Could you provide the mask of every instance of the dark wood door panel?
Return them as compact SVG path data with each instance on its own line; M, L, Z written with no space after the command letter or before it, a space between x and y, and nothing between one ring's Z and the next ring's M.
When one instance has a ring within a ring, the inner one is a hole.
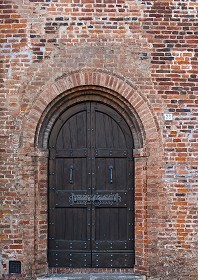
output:
M126 240L127 242L128 237L127 212L127 208L106 208L102 207L104 208L96 208L95 213L96 218L95 233L95 240L99 243L100 241L104 241L106 240L117 243L117 240Z
M76 252L71 250L67 251L63 250L52 250L54 251L50 251L48 255L49 266L54 267L71 267L75 268L82 267L91 267L91 252L86 250L87 251L81 252Z
M87 209L85 208L57 208L56 211L55 224L57 225L55 237L58 240L80 240L85 241L88 239L87 224Z
M78 104L62 114L55 124L50 137L49 144L50 149L49 170L49 245L48 253L50 266L67 267L133 267L134 258L133 185L133 163L132 152L133 144L131 132L126 122L114 109L100 103L88 101L82 104Z
M56 143L56 147L58 150L63 149L74 149L85 148L87 143L87 111L82 111L72 115L66 122L64 122L58 134Z
M93 252L98 253L96 252L106 251L104 252L113 251L118 251L133 250L133 242L126 240L120 241L122 240L116 240L116 243L114 243L109 240L99 240L101 241L96 240L94 241L92 241L92 248Z
M95 178L96 182L96 189L99 190L126 190L127 192L128 186L128 180L130 175L129 168L130 163L127 158L115 158L111 157L113 158L96 158L95 161L95 170L96 174Z
M108 148L97 148L95 151L95 157L98 158L98 157L101 158L115 157L116 158L125 158L129 156L130 158L131 154L131 150L130 149L122 148L124 149Z
M128 252L120 252L114 253L116 252L107 251L109 252L92 253L92 265L93 267L110 268L108 267L116 268L133 267L134 263L134 253Z
M55 239L57 240L52 240L50 241L50 245L58 250L64 250L73 252L74 251L90 251L91 249L91 243L90 239L87 243L87 241L79 240L59 240Z
M66 158L64 157L69 158L82 158L87 156L87 154L88 150L86 148L80 149L80 148L78 149L60 149L56 150L56 155L55 153L56 158Z
M56 183L56 189L61 190L72 190L87 189L87 177L83 175L87 174L87 159L83 157L80 158L57 158L56 161L55 169Z

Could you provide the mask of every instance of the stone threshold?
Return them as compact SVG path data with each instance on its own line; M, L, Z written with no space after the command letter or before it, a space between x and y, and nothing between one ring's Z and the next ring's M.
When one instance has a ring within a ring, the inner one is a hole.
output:
M146 280L146 276L142 275L127 273L107 273L91 273L89 274L53 274L37 277L37 280Z

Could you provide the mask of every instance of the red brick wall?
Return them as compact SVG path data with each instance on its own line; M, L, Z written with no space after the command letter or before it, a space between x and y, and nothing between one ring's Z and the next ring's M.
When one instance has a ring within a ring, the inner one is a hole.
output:
M59 96L66 99L69 94L77 94L75 89L96 88L104 91L112 100L116 99L128 106L132 114L137 118L144 141L142 148L137 145L135 153L136 161L136 262L135 271L146 274L152 279L198 279L198 247L197 243L198 227L198 213L197 170L198 166L197 117L198 66L197 57L198 48L197 17L198 3L194 0L166 0L160 1L111 0L0 0L1 84L0 92L1 116L0 149L1 153L0 168L0 194L3 199L0 210L0 215L2 228L0 257L1 263L0 271L2 279L8 278L8 260L18 260L22 261L22 271L24 278L47 272L46 253L47 241L47 148L39 142L42 126ZM163 114L172 114L172 120L166 121Z

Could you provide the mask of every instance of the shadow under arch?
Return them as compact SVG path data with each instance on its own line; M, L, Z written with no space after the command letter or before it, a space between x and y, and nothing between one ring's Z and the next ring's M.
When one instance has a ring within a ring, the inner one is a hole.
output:
M47 106L42 115L38 123L36 132L35 137L35 147L46 149L48 148L48 140L53 126L57 120L60 116L65 111L76 104L87 101L93 101L103 103L111 107L115 110L124 118L128 125L131 131L133 137L134 143L134 149L140 149L144 147L145 137L145 133L143 125L136 111L126 99L115 92L104 87L96 86L82 86L73 88L64 92L58 96Z

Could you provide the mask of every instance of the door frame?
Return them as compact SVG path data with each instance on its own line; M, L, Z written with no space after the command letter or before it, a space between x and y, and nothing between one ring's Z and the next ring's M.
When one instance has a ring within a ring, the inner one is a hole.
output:
M50 118L53 119L53 125L51 124L50 123L51 128L50 131L52 130L53 126L59 118L60 116L61 115L67 113L67 110L75 105L79 104L85 101L96 101L105 104L113 109L119 113L128 125L130 131L133 138L134 143L134 147L141 146L143 141L142 136L139 129L140 125L137 121L137 117L136 119L127 105L122 102L118 102L119 99L117 98L112 99L107 92L102 91L97 89L86 89L82 90L73 92L72 96L68 95L67 102L63 102L64 99L59 101L59 106L54 107L53 116ZM134 224L133 230L135 231L135 226ZM135 224L135 216L133 219ZM132 154L135 152L131 150ZM134 210L135 209L135 205L133 205ZM135 239L135 235L133 233L134 237ZM135 177L135 173L134 171L134 175ZM135 184L134 187L135 189ZM135 199L134 202L135 204Z
M135 246L136 258L135 271L143 271L147 270L147 215L146 208L147 203L146 196L142 196L144 191L146 194L147 179L145 170L147 170L148 153L146 148L144 148L146 144L146 137L144 127L141 120L132 104L136 104L138 100L137 98L130 102L115 91L99 86L81 86L79 87L73 88L66 91L59 95L51 101L50 105L43 113L37 128L35 142L39 149L33 153L38 159L38 163L35 172L35 178L39 178L40 170L47 170L47 164L46 166L48 155L48 140L51 129L54 123L63 110L65 110L65 105L68 108L74 104L88 99L100 101L113 106L119 112L120 112L127 122L131 124L131 129L134 139L134 149L133 153L135 160L135 201L137 210L135 212L136 224L141 224L143 219L145 221L142 229L135 227L135 231L136 241ZM152 134L152 139L155 133L153 128L147 127ZM148 116L152 116L152 115L148 108ZM45 189L45 182L41 184ZM46 262L44 257L42 262L42 263ZM146 115L143 116L147 119ZM38 237L38 242L40 242Z

